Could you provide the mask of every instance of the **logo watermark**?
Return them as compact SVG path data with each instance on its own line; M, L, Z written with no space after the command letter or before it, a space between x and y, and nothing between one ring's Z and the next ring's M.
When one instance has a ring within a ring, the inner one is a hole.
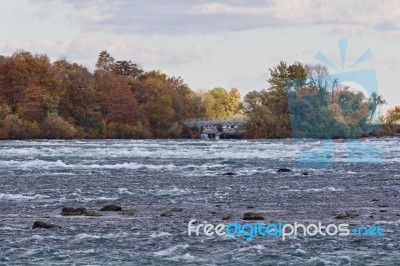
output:
M293 138L317 138L321 139L319 146L302 152L299 158L300 167L309 168L332 168L334 161L334 152L336 144L333 139L346 139L347 154L346 163L381 163L381 152L377 147L356 140L360 135L380 131L380 124L371 124L379 115L379 108L372 106L372 99L378 95L376 71L372 69L352 70L357 66L373 55L371 49L367 49L356 61L350 64L347 71L332 73L328 73L328 67L335 70L340 68L326 57L323 53L319 52L314 57L325 65L307 65L307 77L302 77L291 79L287 82L288 96L292 134ZM345 70L348 43L348 39L340 39L339 46L342 70Z
M248 223L241 223L237 221L226 225L224 224L219 224L215 225L208 223L198 223L194 218L188 222L188 236L198 236L202 235L209 236L242 236L248 241L250 241L256 237L279 237L284 242L288 237L301 235L306 236L348 236L352 235L357 236L365 236L374 237L383 236L383 229L380 225L374 226L366 226L362 225L350 229L350 225L346 223L338 224L330 224L324 225L320 222L316 223L305 224L296 222L291 224L281 222L273 223L263 223L260 221L254 224Z

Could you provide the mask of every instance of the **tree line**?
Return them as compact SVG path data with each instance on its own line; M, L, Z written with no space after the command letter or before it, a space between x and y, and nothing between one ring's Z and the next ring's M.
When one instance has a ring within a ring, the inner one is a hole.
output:
M396 124L400 119L400 107L391 108L385 116L378 114L380 107L387 102L376 92L364 93L341 82L335 75L331 75L325 66L304 64L297 62L291 65L281 61L279 64L270 69L269 88L266 90L249 92L244 98L244 111L248 117L246 136L250 138L285 138L289 137L300 138L354 138L370 136L390 135L394 133L400 133L399 128Z
M124 60L116 61L106 50L100 53L93 73L83 66L63 59L51 62L48 56L30 53L25 51L19 51L10 56L0 56L0 139L45 138L197 138L200 132L190 129L182 123L186 120L207 117L221 119L227 119L239 114L241 109L241 97L239 91L235 88L228 90L218 87L211 90L198 92L191 90L182 78L169 76L157 70L145 71L135 63Z
M304 137L320 138L357 137L379 130L372 127L380 105L385 103L383 97L375 93L369 97L342 84L330 75L326 67L319 65L308 65L297 62L291 65L281 62L269 70L268 88L261 91L253 91L244 96L243 101L237 88L226 89L219 87L206 91L193 91L181 77L171 77L158 70L145 71L136 63L125 60L116 60L106 51L100 52L94 72L90 71L84 66L62 59L51 62L48 56L24 51L19 51L10 56L0 56L0 139L50 138L199 138L200 130L186 126L183 122L187 120L208 118L221 120L241 117L247 120L243 137L250 138L271 138ZM395 130L396 124L400 119L400 107L396 107L378 119L386 132Z

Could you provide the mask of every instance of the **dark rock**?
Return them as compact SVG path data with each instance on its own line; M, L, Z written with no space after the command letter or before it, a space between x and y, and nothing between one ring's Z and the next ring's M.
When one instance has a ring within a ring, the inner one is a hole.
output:
M110 204L112 205L107 205L100 209L100 211L110 211L117 212L122 210L122 207L121 206Z
M351 211L346 211L346 215L350 218L354 218L359 216L360 215L356 212L358 211L349 210Z
M172 211L167 211L163 213L159 216L164 217L172 217L173 213Z
M260 213L248 212L244 214L243 220L263 220L264 218Z
M310 174L307 172L303 172L302 175L308 176Z
M351 211L347 211L344 213L340 213L335 216L336 219L340 219L355 218L359 216L360 215L356 212L358 211L349 210Z
M235 175L235 173L231 172L227 172L222 175L227 176L231 176Z
M387 204L378 204L378 207L382 208L386 208L390 206Z
M217 213L215 211L211 211L210 213L215 215Z
M230 215L226 215L221 219L223 220L227 220L231 219L231 216Z
M370 215L369 218L374 218L374 216L372 215Z
M281 168L276 171L278 172L291 172L293 171L287 168Z
M62 209L61 215L66 216L77 216L85 214L88 210L85 208L76 208L66 207Z
M247 209L253 209L255 207L253 206L248 206Z
M375 198L370 201L375 202L379 201L380 200Z
M388 211L386 210L380 210L381 213L386 212Z
M340 213L336 215L335 218L336 219L346 219L349 217L344 213Z
M134 214L134 210L132 209L126 209L122 211L122 215L127 216L133 216Z
M40 221L35 221L32 227L32 229L42 228L47 229L56 228L60 228L60 227L56 225L50 224Z
M172 215L176 212L180 212L184 210L181 208L174 208L161 214L161 217L169 217L174 216Z

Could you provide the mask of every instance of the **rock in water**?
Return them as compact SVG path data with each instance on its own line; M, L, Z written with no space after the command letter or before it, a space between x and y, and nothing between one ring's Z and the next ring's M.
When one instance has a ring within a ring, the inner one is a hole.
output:
M248 212L247 211L244 215L243 220L263 220L264 218L260 213Z
M281 168L276 171L278 172L291 172L293 171L287 168Z
M359 216L358 212L357 211L349 210L351 211L347 211L344 213L340 213L335 216L336 219L340 219L355 218Z
M360 215L356 212L358 211L349 210L351 211L346 211L346 215L350 218L354 218L359 216Z
M336 219L346 219L349 217L344 213L340 213L336 215L335 218Z
M50 224L40 221L35 221L32 227L32 229L42 228L47 229L56 228L60 228L60 227L56 225Z
M127 216L133 216L134 214L134 210L132 209L126 209L122 211L122 215Z
M89 211L85 208L76 208L66 207L62 209L61 215L66 216L79 216L87 213Z
M172 213L179 212L183 211L183 209L181 208L174 208L161 214L161 217L170 217L174 214Z
M222 175L227 176L231 176L235 175L235 173L231 172L227 172Z
M231 219L231 216L230 215L226 215L221 219L223 220L227 220Z
M122 207L117 205L108 205L104 206L104 207L99 210L101 211L112 211L117 212L122 210Z

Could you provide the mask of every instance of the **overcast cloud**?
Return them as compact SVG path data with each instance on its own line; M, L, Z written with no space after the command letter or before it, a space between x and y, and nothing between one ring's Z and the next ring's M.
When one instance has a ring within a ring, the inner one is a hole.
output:
M51 5L55 9L69 9L67 19L79 24L82 30L88 32L111 32L115 34L128 34L132 33L149 34L199 34L246 30L267 27L297 26L306 25L329 25L332 32L344 34L361 34L398 35L400 31L400 6L397 0L355 0L351 1L345 0L330 1L322 0L234 0L221 1L199 0L106 0L56 0L38 2L47 13Z
M243 95L249 91L267 88L268 70L282 60L290 63L297 61L313 64L320 63L314 58L318 50L324 53L334 64L342 65L336 41L341 38L349 38L347 65L353 62L367 49L371 49L374 56L356 67L376 69L379 89L388 103L388 107L399 103L400 97L397 87L398 68L400 61L398 50L400 43L400 0L394 0L254 0L50 0L21 0L17 1L3 1L0 20L3 26L0 35L0 54L9 55L19 49L46 54L53 60L63 57L93 69L100 51L107 50L116 60L131 60L142 66L145 70L160 69L172 76L181 76L194 89L210 89L217 86L239 88Z

